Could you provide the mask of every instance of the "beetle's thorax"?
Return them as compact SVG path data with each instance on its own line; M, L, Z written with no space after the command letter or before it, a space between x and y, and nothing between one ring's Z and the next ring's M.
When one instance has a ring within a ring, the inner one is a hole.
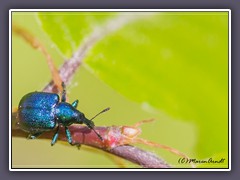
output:
M61 102L57 104L55 108L55 116L57 123L59 123L65 126L68 126L74 123L79 123L79 119L82 115L82 113L75 108L70 104L65 102Z

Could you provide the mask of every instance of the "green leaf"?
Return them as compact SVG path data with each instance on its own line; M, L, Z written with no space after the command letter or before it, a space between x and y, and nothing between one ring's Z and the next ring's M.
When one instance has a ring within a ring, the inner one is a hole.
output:
M89 12L39 12L38 15L42 28L47 32L51 39L56 45L62 54L68 58L70 58L77 49L79 45L84 39L84 37L88 35L92 30L95 27L103 23L108 19L115 16L117 14L113 12L112 13L98 12L93 13Z
M148 111L157 110L159 114L164 113L169 117L193 123L197 126L196 137L196 157L202 158L209 157L219 152L228 152L228 12L166 12L164 13L157 13L137 18L116 31L109 34L95 45L85 60L85 67L118 92L132 100L141 104L143 109ZM40 13L40 19L45 30L64 54L68 56L73 52L85 36L89 34L93 29L86 17L80 16L73 17L67 16L42 16ZM98 25L111 16L107 16L101 19L96 15L93 22ZM76 28L76 23L81 24L81 28Z
M197 152L198 157L205 157L220 151L227 151L228 125L228 18L227 13L175 13L173 14L163 13L128 25L117 32L108 36L96 45L85 61L92 71L117 91L135 101L162 111L172 117L196 123L198 129Z

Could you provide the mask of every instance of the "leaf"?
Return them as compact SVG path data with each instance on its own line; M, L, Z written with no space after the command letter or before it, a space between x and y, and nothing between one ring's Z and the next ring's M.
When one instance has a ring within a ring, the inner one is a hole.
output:
M228 14L224 12L165 12L152 15L148 15L144 18L140 18L126 25L115 32L109 34L95 45L85 60L85 67L118 92L140 104L144 110L148 110L157 109L159 113L164 113L168 116L190 122L195 124L197 128L196 137L196 156L202 158L208 157L219 152L228 152ZM45 30L64 54L69 56L80 42L91 30L86 20L78 17L72 22L70 16L64 17L62 21L56 21L60 17L56 16L40 18L43 26ZM80 31L73 25L77 20L80 22L85 21ZM49 27L55 27L64 26L65 31L55 34L60 28L53 29ZM71 33L71 38L65 38L63 42L57 39L60 37L68 37ZM95 22L100 24L102 22L96 17ZM76 43L71 47L70 42ZM77 35L77 32L86 32Z
M38 15L42 28L47 32L53 42L55 43L62 54L69 58L73 55L71 54L76 51L79 45L84 39L84 37L90 33L94 27L99 25L103 23L108 19L115 16L116 13L94 12L96 13L86 12L70 12L72 13L66 12L39 12Z

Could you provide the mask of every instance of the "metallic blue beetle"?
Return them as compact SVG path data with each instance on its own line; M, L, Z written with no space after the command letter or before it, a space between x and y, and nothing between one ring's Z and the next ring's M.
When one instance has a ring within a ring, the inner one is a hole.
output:
M42 92L34 92L26 94L20 101L18 109L18 116L19 120L18 124L20 128L24 131L29 133L28 138L31 139L35 139L44 132L53 130L56 127L56 131L52 139L51 145L55 144L57 140L59 132L59 125L65 126L65 131L67 139L70 145L75 145L80 146L80 143L73 143L72 140L71 134L68 128L72 123L81 124L85 124L96 133L96 134L102 141L102 137L94 130L94 124L92 120L97 116L102 113L110 109L111 108L106 108L91 119L87 119L84 114L76 109L78 104L78 100L75 100L72 104L66 103L66 93L64 83L63 86L63 91L61 99L61 103L58 94Z

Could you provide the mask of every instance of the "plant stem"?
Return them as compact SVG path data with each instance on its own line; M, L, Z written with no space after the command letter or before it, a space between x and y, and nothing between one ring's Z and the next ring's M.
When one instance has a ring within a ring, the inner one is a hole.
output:
M104 139L105 142L101 142L95 134L95 133L85 126L77 125L71 125L69 128L71 132L73 141L75 143L77 142L86 145L97 148L125 159L141 166L145 168L170 168L170 166L162 159L158 157L154 154L133 146L129 145L124 145L118 146L111 148L109 148L108 143L108 134L107 134L110 130L111 127L95 127L95 128ZM12 137L27 137L27 133L18 128L16 124L17 120L16 115L17 117L17 113L13 113L12 116ZM48 139L50 143L53 136L53 132L51 130L50 132L46 132L42 134L39 138L40 139ZM58 140L67 142L63 127L60 127Z

